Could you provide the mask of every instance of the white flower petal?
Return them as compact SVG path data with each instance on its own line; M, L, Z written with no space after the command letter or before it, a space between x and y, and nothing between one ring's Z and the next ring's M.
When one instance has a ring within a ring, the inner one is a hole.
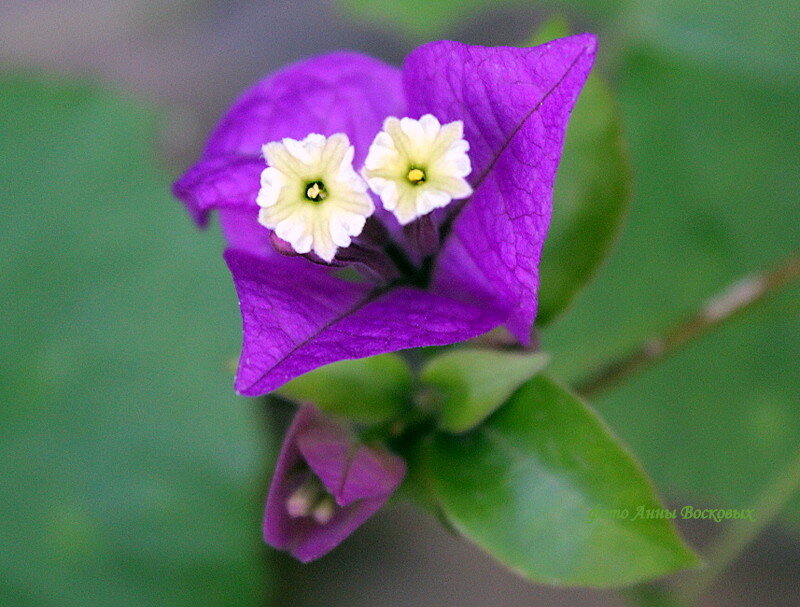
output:
M268 207L277 203L280 192L283 187L285 180L282 173L272 167L268 167L261 173L261 187L256 199L257 204L262 207Z
M425 133L420 121L405 117L400 120L400 126L403 132L414 142L424 139Z
M425 114L419 119L419 123L422 128L425 135L430 141L441 131L441 125L438 119L431 114Z

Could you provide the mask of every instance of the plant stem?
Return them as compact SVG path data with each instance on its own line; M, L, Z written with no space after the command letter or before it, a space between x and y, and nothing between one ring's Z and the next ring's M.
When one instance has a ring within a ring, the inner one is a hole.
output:
M788 286L800 276L800 255L792 254L771 271L741 279L707 302L699 311L662 335L649 340L633 351L612 362L577 384L576 389L579 394L589 398L618 384L632 375L671 355L699 337L709 332L760 301Z
M684 604L693 604L700 599L717 578L742 552L760 533L769 524L779 515L793 496L800 488L800 449L798 449L789 462L772 482L762 491L754 509L755 522L743 520L731 522L710 547L707 554L708 566L700 571L686 585L678 595Z

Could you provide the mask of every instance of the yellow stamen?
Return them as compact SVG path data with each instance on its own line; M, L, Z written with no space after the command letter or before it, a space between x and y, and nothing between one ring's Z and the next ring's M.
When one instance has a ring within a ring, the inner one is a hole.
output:
M417 168L411 168L407 175L407 179L413 184L417 184L424 181L426 177L424 172Z
M314 202L324 200L327 196L327 192L322 184L318 182L314 182L309 185L306 191L306 197Z

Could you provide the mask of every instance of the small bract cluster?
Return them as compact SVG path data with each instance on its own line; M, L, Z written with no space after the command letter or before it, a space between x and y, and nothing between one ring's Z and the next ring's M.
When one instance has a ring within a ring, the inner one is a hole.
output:
M338 248L349 247L352 238L361 234L367 218L376 210L367 188L380 197L383 207L394 214L402 226L456 200L471 196L472 189L465 179L470 174L469 144L463 137L463 123L459 121L443 124L429 113L419 119L388 117L370 148L360 176L353 167L354 149L345 133L337 133L328 137L313 133L300 140L288 138L263 145L263 154L269 167L263 171L257 201L259 208L259 222L289 244L297 254L313 253L326 262L332 262Z

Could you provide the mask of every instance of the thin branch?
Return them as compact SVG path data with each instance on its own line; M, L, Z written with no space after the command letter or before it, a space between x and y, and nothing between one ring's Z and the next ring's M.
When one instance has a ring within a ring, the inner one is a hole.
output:
M590 397L615 386L632 375L671 355L699 337L717 328L722 324L769 296L788 286L800 276L800 255L794 253L769 272L743 278L706 303L701 310L662 335L651 339L635 350L602 368L595 374L578 383L576 390L585 397Z

